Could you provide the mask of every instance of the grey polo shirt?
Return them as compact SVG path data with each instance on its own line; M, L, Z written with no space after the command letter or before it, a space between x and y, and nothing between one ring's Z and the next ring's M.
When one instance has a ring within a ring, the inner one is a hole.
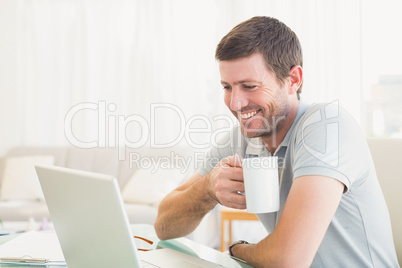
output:
M311 267L399 267L394 246L388 209L376 176L374 165L367 145L365 137L351 116L335 102L311 105L301 102L295 119L284 139L273 154L266 149L260 138L245 139L241 134L240 127L236 127L213 146L206 156L203 165L199 168L198 173L205 176L221 159L236 154L246 157L254 157L274 155L278 157L280 193L280 211L273 213L257 214L269 234L273 231L278 221L292 184L294 180L309 175L318 175L332 178L341 182L346 186L338 208L331 222L315 257Z

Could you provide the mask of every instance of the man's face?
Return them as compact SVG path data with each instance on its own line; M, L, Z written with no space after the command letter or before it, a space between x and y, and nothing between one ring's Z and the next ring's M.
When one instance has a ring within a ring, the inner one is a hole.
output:
M257 137L271 136L275 134L285 121L289 110L289 104L287 90L287 80L282 86L277 80L275 74L266 67L264 57L258 53L250 56L234 60L226 61L220 61L219 66L221 77L221 83L225 89L224 99L225 103L230 110L240 123L243 135L250 138Z

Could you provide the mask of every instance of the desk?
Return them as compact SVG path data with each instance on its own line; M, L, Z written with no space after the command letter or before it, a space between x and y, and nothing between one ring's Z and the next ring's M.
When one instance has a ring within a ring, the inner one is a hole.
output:
M207 260L213 262L223 265L224 267L235 268L249 268L252 266L242 263L238 262L232 259L228 254L220 252L216 250L206 246L200 244L190 240L186 238L181 238L163 241L160 241L157 237L154 230L153 226L146 224L136 224L132 225L132 235L140 236L151 240L155 242L155 248L164 248L166 247L174 249L190 255L194 255ZM14 234L12 235L0 236L0 245L18 236L18 234ZM22 265L0 264L0 267L20 267L22 268L31 267L33 266ZM56 267L62 268L67 266L47 266L47 268ZM40 267L39 265L34 267Z
M244 210L240 210L228 208L226 207L222 207L221 212L221 250L222 252L226 250L225 239L225 221L228 221L229 226L228 227L229 239L228 244L230 245L232 242L232 220L237 220L258 221L258 219L256 215L248 212Z

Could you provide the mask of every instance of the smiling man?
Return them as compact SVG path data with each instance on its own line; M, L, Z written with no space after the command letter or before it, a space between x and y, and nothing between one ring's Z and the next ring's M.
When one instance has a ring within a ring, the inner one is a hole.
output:
M222 80L221 81L225 91L224 102L233 114L239 120L243 135L249 138L258 137L262 137L271 152L275 151L275 146L279 144L287 132L295 118L299 104L297 96L297 91L300 86L302 79L302 70L300 65L294 66L289 73L289 79L283 82L277 81L275 74L269 70L263 55L259 51L248 57L245 57L233 60L222 60L219 65Z
M277 156L279 160L280 211L257 215L269 234L256 244L239 241L231 245L229 251L231 255L244 260L255 267L399 267L394 247L388 211L375 172L373 164L364 136L348 113L333 103L309 105L302 102L300 97L303 78L301 45L295 33L280 21L267 17L254 17L236 26L218 44L215 57L218 61L222 84L225 92L224 102L240 123L240 131L236 128L209 151L201 168L183 184L166 196L160 205L155 229L160 239L168 239L187 235L195 229L206 214L219 203L230 208L245 209L244 185L241 158L268 156Z

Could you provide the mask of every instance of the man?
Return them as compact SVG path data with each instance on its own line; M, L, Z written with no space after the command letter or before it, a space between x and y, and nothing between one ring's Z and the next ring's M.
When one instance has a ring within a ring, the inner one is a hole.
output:
M296 35L283 23L273 18L265 17L254 17L233 28L218 44L216 52L222 83L225 93L224 102L240 123L241 135L235 130L222 140L223 145L211 149L202 168L187 181L165 197L160 206L155 228L160 239L168 239L187 235L195 229L205 215L219 203L230 208L246 209L244 187L241 157L277 156L280 160L279 178L280 182L280 211L257 215L270 234L255 245L243 241L232 244L230 254L256 267L398 267L388 212L365 139L351 117L335 103L307 106L300 99L303 74L301 46Z

